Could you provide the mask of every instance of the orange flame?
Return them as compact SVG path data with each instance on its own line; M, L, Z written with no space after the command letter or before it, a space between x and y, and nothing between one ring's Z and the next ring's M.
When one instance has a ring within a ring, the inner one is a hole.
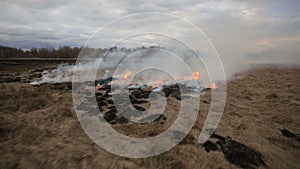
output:
M161 80L155 80L154 83L155 83L152 87L152 89L154 89L158 87L158 86L163 84L163 81Z
M194 80L199 80L200 78L200 73L198 72L194 72L192 73L193 77Z
M132 74L132 72L128 71L130 72L125 73L125 75L123 77L124 80L128 79Z
M212 89L216 89L217 87L218 86L214 83L213 83L209 85L209 88Z
M99 89L103 87L99 84L99 83L96 85L96 89Z

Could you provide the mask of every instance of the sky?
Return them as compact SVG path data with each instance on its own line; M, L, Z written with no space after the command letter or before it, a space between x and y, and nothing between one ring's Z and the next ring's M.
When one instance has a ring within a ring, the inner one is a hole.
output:
M179 0L171 1L148 0L138 1L134 0L128 1L118 0L84 1L76 0L72 1L62 0L0 0L0 45L28 49L35 47L57 47L65 45L74 46L80 46L84 45L91 35L97 32L104 25L114 20L127 15L142 12L159 12L171 14L184 19L192 23L203 31L212 42L220 54L225 57L237 57L266 58L270 57L276 58L282 62L298 62L300 55L300 0L269 0L259 1L253 0L245 1L241 0L225 1L189 0L183 1ZM100 40L110 43L111 39L115 34L122 33L121 29L114 29L108 33ZM137 20L126 22L134 28L136 28ZM155 27L161 26L159 22L145 24ZM184 34L188 34L188 30L178 28L178 32ZM103 44L103 48L110 45Z

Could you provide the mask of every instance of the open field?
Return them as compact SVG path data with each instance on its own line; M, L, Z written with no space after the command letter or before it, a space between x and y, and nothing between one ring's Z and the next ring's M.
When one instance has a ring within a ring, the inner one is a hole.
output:
M252 168L299 168L300 148L300 67L286 67L264 66L257 68L236 76L233 80L228 83L226 107L220 124L214 136L204 145L198 144L198 137L210 104L210 94L208 93L201 98L201 105L197 121L189 135L178 145L169 151L154 157L139 159L133 159L117 156L105 151L92 142L84 132L79 123L72 102L72 92L70 84L45 84L38 86L32 86L28 82L34 79L38 79L42 70L54 68L64 60L49 61L41 60L20 61L16 60L1 61L0 76L0 168L129 168L162 168L176 168L180 169L187 168ZM136 136L150 136L153 132L162 131L168 127L177 114L179 100L169 96L170 105L165 121L155 122L145 126L136 126L132 123L120 124L115 124L114 128L124 133ZM224 146L221 150L215 148L218 139Z

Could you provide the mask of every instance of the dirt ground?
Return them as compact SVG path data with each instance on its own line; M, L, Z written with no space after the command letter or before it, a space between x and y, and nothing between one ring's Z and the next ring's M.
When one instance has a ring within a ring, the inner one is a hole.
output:
M299 168L300 164L300 76L300 67L286 67L264 66L257 68L236 76L233 80L228 83L226 107L221 122L213 136L204 145L198 143L198 137L207 113L210 103L210 97L209 93L201 97L201 105L197 121L189 135L178 145L169 151L154 157L139 159L133 159L118 156L105 151L90 140L81 127L73 107L72 98L72 92L70 84L45 84L38 86L32 86L28 82L39 77L42 70L56 67L59 62L41 61L1 61L0 78L0 168L116 168L158 168L162 169L173 168L183 169L198 168L268 168ZM166 121L154 123L147 127L143 127L142 131L132 123L113 125L116 129L127 134L148 136L155 130L165 129L176 115L178 99L171 97L167 99L171 104L170 110L174 109L174 116L170 113L166 115Z

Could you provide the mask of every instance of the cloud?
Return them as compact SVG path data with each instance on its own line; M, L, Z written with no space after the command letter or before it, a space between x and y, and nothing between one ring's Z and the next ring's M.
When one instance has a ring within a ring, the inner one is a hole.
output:
M274 41L268 40L266 44L260 43L267 39L283 39L300 36L300 4L297 0L283 1L276 0L258 1L240 1L236 0L230 1L225 0L217 1L204 0L204 1L191 0L185 1L160 1L156 0L150 1L124 1L120 0L86 1L76 0L72 1L60 0L39 1L35 0L18 0L16 1L1 1L0 9L2 14L0 17L0 45L4 45L25 48L50 46L57 47L63 45L80 46L84 44L90 35L96 32L99 28L113 20L126 15L138 12L147 12L152 11L163 12L173 14L183 18L193 23L205 32L215 45L224 60L229 60L233 58L236 60L244 56L249 57L250 53L257 54L261 48L267 48L263 45L276 46L276 47L267 49L274 52L264 52L264 55L270 55L276 52L280 54L284 53L286 58L290 55L296 55L298 50L296 47L290 47L294 41L282 41L278 43ZM117 26L105 35L102 40L104 48L108 46L117 39L111 39L116 34L125 34L127 30L120 30ZM159 27L161 23L143 23L143 19L139 20L128 20L126 24L130 29L143 30L139 26L145 26L150 25L154 27ZM165 27L160 29L169 29L183 35L193 36L187 29Z

